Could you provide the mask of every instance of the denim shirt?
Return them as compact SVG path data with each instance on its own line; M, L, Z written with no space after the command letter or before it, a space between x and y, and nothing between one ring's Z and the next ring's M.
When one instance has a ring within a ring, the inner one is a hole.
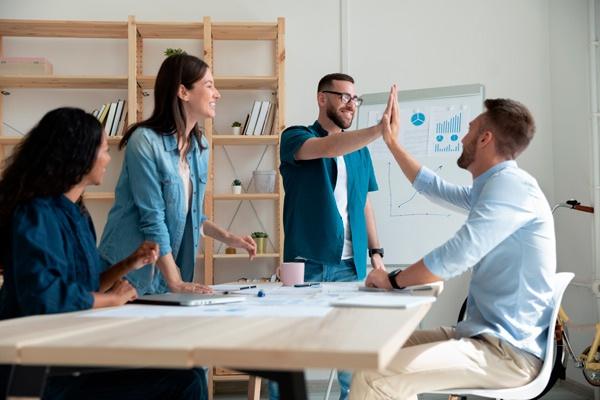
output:
M425 256L424 263L431 272L445 280L472 268L472 273L467 302L467 317L457 325L457 336L462 337L472 337L487 332L543 359L553 299L552 280L556 271L556 255L554 225L550 207L535 179L518 167L516 162L511 160L499 163L475 179L471 188L447 183L425 167L420 170L413 184L414 188L423 194L467 210L469 214L466 222L451 239Z
M6 267L4 284L0 292L0 319L4 319L34 315L59 313L89 309L93 307L93 291L99 290L100 261L96 247L96 240L91 220L88 215L82 213L78 206L61 194L55 197L40 197L18 206L13 214L9 242L3 244L3 256Z
M178 149L176 135L162 135L146 127L138 127L131 136L125 149L125 154L121 172L115 191L115 202L109 214L99 247L100 254L106 265L114 264L131 254L144 240L154 241L160 245L160 257L170 253L178 263L182 276L192 276L201 237L200 229L206 217L202 213L205 189L207 178L209 150L207 140L202 136L202 144L205 149L201 149L196 140L192 140L192 146L186 157L190 168L191 191L190 220L191 226L186 236L187 205L184 184L179 172L179 162L180 154ZM152 282L151 269L149 265L128 274L127 279L137 288L139 296L145 293L160 293L167 291L167 286L161 274L157 273ZM190 253L178 260L180 248L188 248Z

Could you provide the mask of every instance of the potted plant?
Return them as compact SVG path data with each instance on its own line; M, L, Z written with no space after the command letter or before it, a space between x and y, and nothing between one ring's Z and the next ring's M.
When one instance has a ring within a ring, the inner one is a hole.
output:
M232 124L232 131L233 135L240 135L241 123L238 121L234 121Z
M252 231L251 236L254 240L256 242L257 248L257 254L262 254L266 253L266 247L268 236L268 234L264 232L253 232Z
M234 179L232 183L232 193L238 195L242 193L242 184L240 180L238 179Z
M175 55L184 54L188 54L183 49L179 48L168 48L164 51L164 55L167 57L169 57Z

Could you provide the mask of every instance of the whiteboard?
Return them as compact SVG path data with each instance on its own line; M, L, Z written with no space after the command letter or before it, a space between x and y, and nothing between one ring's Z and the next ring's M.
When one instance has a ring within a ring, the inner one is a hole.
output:
M450 209L434 203L415 191L402 172L381 138L368 145L380 190L369 194L374 210L380 242L385 251L385 264L410 264L416 262L431 250L442 244L452 236L466 220L464 210ZM484 87L478 84L467 85L404 91L398 91L400 114L400 142L417 160L450 182L463 185L471 185L472 178L469 172L458 167L456 162L462 151L461 139L468 131L469 122L483 111ZM358 129L368 127L378 123L385 108L388 92L363 95L363 103L358 110L356 125Z

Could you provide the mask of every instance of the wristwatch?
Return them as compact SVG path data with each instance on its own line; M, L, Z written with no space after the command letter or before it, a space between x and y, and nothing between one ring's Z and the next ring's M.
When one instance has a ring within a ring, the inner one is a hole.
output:
M369 257L371 257L375 254L379 254L383 259L384 255L384 249L382 248L372 248L374 249L369 249L368 252Z
M402 272L402 270L400 269L396 269L388 274L388 278L391 285L394 289L403 289L403 287L401 287L397 284L396 280L396 276Z

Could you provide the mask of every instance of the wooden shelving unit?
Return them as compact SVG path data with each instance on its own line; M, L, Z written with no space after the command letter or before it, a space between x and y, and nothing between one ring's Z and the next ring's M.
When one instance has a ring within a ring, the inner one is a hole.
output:
M276 181L275 193L246 193L238 195L214 193L215 173L213 153L217 147L226 145L247 146L270 146L275 153L274 169L278 171L279 159L279 137L285 125L285 68L285 23L282 17L275 22L212 22L210 17L204 17L202 21L182 22L143 22L130 15L127 21L76 21L22 20L0 19L0 56L4 56L2 43L4 37L127 39L127 75L44 75L28 76L0 75L0 135L0 160L4 160L6 154L5 147L18 144L22 137L5 136L2 125L4 94L9 94L11 89L127 89L128 125L143 119L143 91L154 89L155 75L144 75L143 62L144 39L189 39L202 41L202 58L212 67L216 86L219 90L269 90L273 92L277 109L274 135L262 136L238 136L219 134L213 131L213 120L204 120L204 129L212 150L205 199L205 213L210 219L214 219L214 210L222 201L272 201L275 205L275 230L270 234L276 252L258 255L257 258L274 259L276 264L280 264L283 251L283 230L282 225L283 191L280 176ZM273 59L274 76L235 76L219 75L219 71L214 70L214 54L213 44L214 40L272 41L275 50ZM247 254L214 254L212 239L206 239L204 245L204 252L198 256L204 259L204 282L208 284L214 283L214 259L230 260L246 258ZM114 192L88 192L83 197L90 201L114 201ZM243 375L228 375L227 370L218 368L214 372L214 381L249 379ZM253 378L250 382L249 396L255 397L261 381ZM121 137L109 137L109 145L117 146Z

